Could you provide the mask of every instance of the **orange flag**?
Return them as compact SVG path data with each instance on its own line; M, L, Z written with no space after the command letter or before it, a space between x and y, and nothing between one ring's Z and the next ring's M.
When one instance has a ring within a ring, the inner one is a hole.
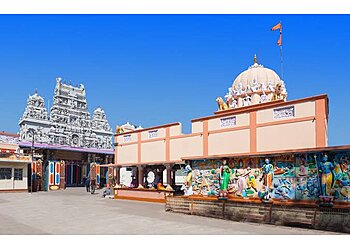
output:
M281 22L279 23L273 27L272 26L271 31L279 30L280 32L279 41L278 39L277 45L280 46L282 45L282 26Z
M282 33L280 33L279 39L277 43L278 46L281 46L282 44Z
M274 31L280 29L281 31L282 27L282 25L283 24L279 23L270 29L272 30L270 31Z

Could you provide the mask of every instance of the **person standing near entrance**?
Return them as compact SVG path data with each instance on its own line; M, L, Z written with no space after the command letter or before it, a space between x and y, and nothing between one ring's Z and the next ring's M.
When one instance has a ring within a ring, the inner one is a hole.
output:
M88 192L90 192L90 172L86 178L85 185L87 193Z

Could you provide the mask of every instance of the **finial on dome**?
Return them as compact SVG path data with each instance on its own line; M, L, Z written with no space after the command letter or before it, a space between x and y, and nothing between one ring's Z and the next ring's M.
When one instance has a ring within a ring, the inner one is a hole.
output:
M254 64L258 63L257 62L257 57L255 53L254 55Z

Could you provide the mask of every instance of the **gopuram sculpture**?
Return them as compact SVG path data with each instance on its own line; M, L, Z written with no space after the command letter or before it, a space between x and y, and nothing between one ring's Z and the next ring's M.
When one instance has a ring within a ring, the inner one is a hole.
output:
M87 109L86 93L83 83L78 87L63 83L61 78L56 78L56 86L54 92L53 103L49 116L45 105L44 100L36 91L34 95L30 96L27 100L27 105L23 114L19 122L20 130L20 141L25 142L32 142L32 135L34 130L34 143L65 145L63 146L90 148L105 149L112 149L112 137L113 133L107 119L104 111L99 107L94 111L92 120Z
M273 70L266 68L262 65L258 64L256 54L254 57L254 63L246 70L239 74L233 82L231 87L229 88L224 101L221 97L217 97L216 101L218 105L218 111L243 107L266 102L282 100L286 102L287 94L286 88L284 82Z

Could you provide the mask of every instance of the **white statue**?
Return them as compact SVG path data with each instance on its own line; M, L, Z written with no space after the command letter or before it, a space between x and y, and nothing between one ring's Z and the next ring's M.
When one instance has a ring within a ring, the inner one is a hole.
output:
M243 84L240 82L239 81L237 88L237 95L241 95L245 92L243 88Z
M267 96L264 91L263 93L260 97L260 102L263 103L267 102Z
M243 99L243 106L247 106L251 105L251 97L246 94L244 98Z
M236 108L238 103L236 99L233 99L231 104L230 105L231 108Z
M269 91L274 92L275 89L274 88L271 81L269 81L268 88Z
M252 92L254 93L258 91L259 89L259 87L257 81L254 79L253 83L251 87Z

